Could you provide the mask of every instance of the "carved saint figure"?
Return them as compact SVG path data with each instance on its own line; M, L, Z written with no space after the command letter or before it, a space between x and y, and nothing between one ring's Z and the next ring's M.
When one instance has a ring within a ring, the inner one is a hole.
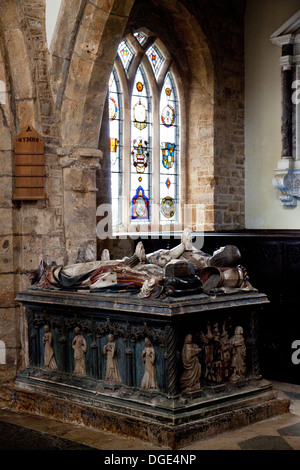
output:
M197 345L192 343L192 335L188 334L185 338L182 353L182 358L184 369L184 371L180 379L181 389L186 392L191 392L196 391L201 389L200 381L201 373L201 366L199 362L198 356L201 350Z
M79 327L75 327L75 334L76 334L72 342L72 347L74 351L74 372L72 372L76 375L85 376L87 375L86 368L85 359L85 355L87 351L87 344L85 339L81 333L81 331Z
M105 381L116 383L121 383L122 381L120 376L118 364L117 359L117 355L116 344L114 340L114 335L109 333L108 338L108 343L104 346L103 350L103 354L107 356L106 373Z
M243 336L243 328L240 326L236 326L234 336L230 339L230 343L232 348L232 361L231 365L233 372L230 378L230 381L235 382L245 377L246 373L246 366L245 362L246 354L246 349L245 342Z
M57 370L58 368L57 364L55 359L54 352L52 345L53 341L53 337L49 327L48 325L45 325L44 328L45 333L43 337L44 349L44 367L47 368L54 370Z
M141 384L141 388L146 389L157 389L156 371L154 366L155 362L155 353L154 348L149 338L145 338L145 348L142 354L142 358L145 363L145 370L143 378Z

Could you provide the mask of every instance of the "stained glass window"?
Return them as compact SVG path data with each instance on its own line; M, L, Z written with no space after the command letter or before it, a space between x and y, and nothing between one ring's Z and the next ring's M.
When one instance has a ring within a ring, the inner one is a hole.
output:
M177 208L178 204L179 151L178 146L179 129L178 125L179 119L178 112L179 110L175 85L170 71L165 78L161 93L160 104L160 193L160 218L161 222L174 221L178 220L179 212Z
M112 70L109 81L109 92L108 96L109 116L110 151L111 184L112 210L112 221L114 226L120 224L122 219L122 209L121 205L122 187L122 127L121 104L121 96L118 78L115 69Z
M141 224L151 230L153 225L155 231L159 223L161 229L180 221L180 142L179 137L180 129L179 100L170 57L163 54L155 41L143 54L136 43L145 44L147 37L144 33L136 32L130 38L129 34L121 43L118 49L118 53L121 60L116 62L110 78L109 94L108 98L109 106L111 180L113 225L121 230L134 230L134 226ZM165 60L167 73L158 84L158 78ZM139 49L139 54L135 56L133 50ZM127 73L130 66L130 80ZM121 82L124 89L120 88Z
M163 62L163 58L157 47L154 44L147 49L146 54L152 67L155 76L157 76Z
M129 67L134 56L133 52L129 45L126 41L122 41L119 46L118 49L118 53L120 57L125 70L128 71Z
M132 205L132 220L149 219L149 207L151 184L151 146L150 141L151 137L150 102L149 86L142 66L139 66L136 73L133 90L131 98L131 162L130 189ZM142 207L142 201L144 201L145 211L135 209L137 204Z
M143 45L146 41L147 37L144 33L140 32L135 32L134 35L140 44Z

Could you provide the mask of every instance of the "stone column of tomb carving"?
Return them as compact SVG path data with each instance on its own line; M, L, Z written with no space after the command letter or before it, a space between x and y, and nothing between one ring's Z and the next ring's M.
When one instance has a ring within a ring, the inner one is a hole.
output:
M41 366L40 361L40 339L39 330L40 326L36 323L37 324L34 324L35 333L34 337L35 351L35 363L37 367L39 367Z
M95 378L99 378L98 375L98 347L96 342L94 340L91 344L92 360L92 376Z
M62 371L67 372L68 372L68 355L67 350L68 344L67 346L67 341L66 337L63 332L59 338L60 348L60 362L62 370Z
M132 343L130 339L128 339L127 342L127 344L125 348L126 360L126 385L131 386L133 386L133 352Z
M250 327L249 336L246 341L247 353L247 364L248 372L247 370L248 375L252 376L256 378L261 378L259 356L258 338L259 320L259 316L257 311L252 311L250 319Z
M177 336L175 328L169 325L165 329L165 347L166 349L165 354L167 358L167 388L169 396L176 396L179 392L178 366L177 347Z
M98 333L97 334L97 355L98 373L98 379L102 380L102 369L103 357L101 345L101 341L102 335Z
M28 351L29 365L32 366L36 365L36 360L35 355L36 349L34 335L34 330L33 326L34 316L32 311L28 308L27 309L28 333L29 335L28 338Z

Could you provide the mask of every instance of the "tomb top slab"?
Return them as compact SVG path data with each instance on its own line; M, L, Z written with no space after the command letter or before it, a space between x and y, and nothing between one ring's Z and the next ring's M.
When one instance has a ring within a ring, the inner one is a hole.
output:
M265 304L269 303L266 294L255 292L241 292L230 294L222 294L210 295L202 294L183 297L167 297L164 299L141 299L135 294L129 294L128 292L108 293L86 293L44 290L28 289L30 290L18 293L16 300L21 302L25 305L44 304L51 304L57 306L80 307L94 309L118 311L133 313L149 314L157 316L163 315L169 317L211 310L217 310L227 308Z

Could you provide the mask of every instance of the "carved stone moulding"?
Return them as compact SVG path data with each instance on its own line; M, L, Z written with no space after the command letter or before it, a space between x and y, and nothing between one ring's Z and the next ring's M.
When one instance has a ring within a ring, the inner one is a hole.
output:
M276 172L275 176L273 179L273 187L281 192L280 198L283 206L290 206L294 207L297 206L297 198L300 198L300 169L287 169L285 170L275 170Z

